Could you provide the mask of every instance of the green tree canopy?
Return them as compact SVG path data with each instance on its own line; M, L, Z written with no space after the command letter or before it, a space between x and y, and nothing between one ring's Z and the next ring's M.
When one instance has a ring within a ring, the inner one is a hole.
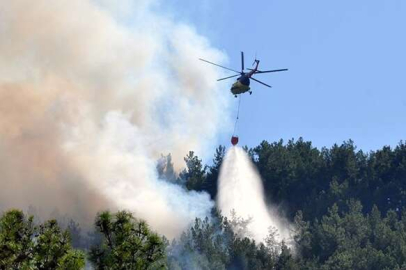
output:
M95 223L96 229L102 234L103 238L102 242L98 245L92 247L89 258L97 269L121 270L122 269L132 270L151 269L165 269L165 244L162 238L155 233L151 231L146 222L142 221L136 220L130 212L122 211L112 214L108 210L97 215Z
M62 231L55 220L50 220L41 225L37 226L33 225L33 216L27 217L19 210L10 210L3 214L0 220L0 269L33 269L38 270L67 269L74 270L83 268L85 264L85 257L83 252L73 249L70 243L70 237L68 231Z
M186 169L181 172L180 175L181 180L185 183L186 188L189 190L202 191L205 183L206 175L205 176L206 171L206 167L202 165L202 160L197 157L194 153L193 151L190 151L186 157L184 158L186 165Z

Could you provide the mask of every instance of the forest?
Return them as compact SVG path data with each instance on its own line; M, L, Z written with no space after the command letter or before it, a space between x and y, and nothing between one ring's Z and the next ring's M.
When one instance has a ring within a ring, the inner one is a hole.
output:
M84 269L85 265L91 269L275 269L318 269L327 270L360 269L393 270L406 268L406 144L402 141L395 147L386 146L379 150L368 152L358 150L354 142L350 140L328 148L317 149L310 141L299 140L281 141L271 143L264 141L254 148L245 148L262 178L267 204L278 205L278 209L294 226L293 246L273 241L276 231L271 232L264 242L258 243L235 232L232 228L239 226L243 229L248 221L237 218L227 219L214 208L211 217L196 220L179 238L170 241L150 228L148 224L127 211L112 212L102 211L95 217L94 231L85 233L73 219L67 222L52 219L38 223L33 216L14 208L2 213L0 220L0 269ZM215 151L213 161L207 166L192 151L185 156L186 167L179 175L175 172L170 155L162 157L163 162L158 162L157 169L160 178L182 186L186 189L209 193L212 199L216 199L219 172L226 150L225 146L219 146Z

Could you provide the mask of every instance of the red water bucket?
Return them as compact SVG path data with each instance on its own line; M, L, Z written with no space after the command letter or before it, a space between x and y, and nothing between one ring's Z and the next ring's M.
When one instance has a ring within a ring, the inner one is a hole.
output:
M233 146L237 145L239 140L240 139L236 136L232 136L231 138L231 142Z

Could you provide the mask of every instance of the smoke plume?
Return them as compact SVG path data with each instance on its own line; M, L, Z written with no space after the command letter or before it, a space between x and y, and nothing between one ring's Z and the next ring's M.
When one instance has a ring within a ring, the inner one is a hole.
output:
M183 166L183 158L190 149L200 154L208 147L212 147L220 127L227 124L224 115L227 104L227 92L215 85L219 75L211 68L197 61L199 56L221 62L225 57L189 26L177 22L156 10L157 1L110 1L72 0L46 1L13 0L1 2L0 13L0 208L4 210L11 207L26 208L33 205L46 214L56 208L86 224L91 224L96 212L103 209L127 209L149 222L153 228L172 238L184 229L193 218L207 216L213 203L205 193L187 192L179 187L157 179L156 161L162 153L171 153L175 166Z
M218 206L224 215L232 220L234 214L238 217L244 220L250 220L247 226L244 236L252 238L258 242L265 242L271 232L273 240L280 244L281 241L290 242L291 235L290 234L291 229L289 224L281 219L275 210L265 205L264 193L261 179L256 169L248 156L244 150L238 147L232 147L226 154L222 164L219 179L218 202Z

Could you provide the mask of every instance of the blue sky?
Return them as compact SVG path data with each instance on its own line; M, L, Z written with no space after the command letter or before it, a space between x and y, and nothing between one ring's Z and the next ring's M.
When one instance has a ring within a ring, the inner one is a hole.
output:
M272 90L252 82L253 96L243 95L239 128L240 143L252 147L257 145L263 140L273 141L301 137L312 142L317 147L328 146L350 139L354 140L359 149L367 151L378 149L385 145L396 146L399 141L406 138L406 5L404 0L394 0L324 1L320 0L300 1L262 0L258 1L214 0L197 1L169 0L164 4L176 14L178 20L193 24L197 32L207 37L213 46L225 52L229 58L228 66L238 69L240 64L239 53L242 49L246 55L246 63L251 64L255 55L261 60L260 69L289 68L288 72L268 75L262 74L256 77L272 85ZM228 91L233 80L220 82L224 87L224 91ZM229 145L229 136L220 139L219 143ZM233 100L235 108L238 100Z

